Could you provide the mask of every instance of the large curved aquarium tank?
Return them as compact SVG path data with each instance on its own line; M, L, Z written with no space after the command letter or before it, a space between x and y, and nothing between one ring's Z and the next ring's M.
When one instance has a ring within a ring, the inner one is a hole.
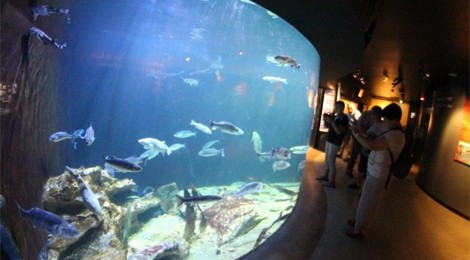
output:
M43 131L41 138L59 152L47 156L61 158L60 171L51 174L42 191L42 210L56 214L76 228L76 234L54 233L53 239L43 243L49 259L233 259L248 253L273 235L290 213L295 205L310 135L313 116L313 98L316 94L319 68L319 57L313 46L294 28L273 13L249 1L227 0L180 0L108 1L80 1L66 7L70 12L37 17L38 23L54 18L54 27L60 27L64 36L54 40L57 44L43 47L59 55L59 64L51 69L58 79L57 95L52 97L58 108L57 126L49 132ZM43 44L32 32L28 43L33 47ZM30 69L34 70L33 63L41 54L30 54ZM27 211L35 205L20 205ZM37 27L47 33L48 27ZM25 220L21 225L32 225Z

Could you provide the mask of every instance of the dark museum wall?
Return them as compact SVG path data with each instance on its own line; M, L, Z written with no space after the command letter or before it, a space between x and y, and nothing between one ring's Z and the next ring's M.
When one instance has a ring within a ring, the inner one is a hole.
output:
M59 164L60 159L50 155L59 153L58 147L53 145L43 136L48 136L55 130L57 123L57 98L56 87L60 84L59 73L57 67L58 54L57 50L44 45L32 36L29 40L29 46L22 45L22 37L28 34L28 29L32 26L45 27L46 24L32 23L28 13L21 13L7 1L2 1L1 6L1 83L7 90L2 93L0 142L1 148L1 165L0 192L6 200L6 204L1 210L1 220L10 230L22 254L24 259L36 259L39 251L47 237L43 232L39 232L26 221L21 220L15 201L24 208L42 207L41 202L42 186L51 175L60 173ZM10 99L6 97L7 93L12 94ZM51 28L54 34L59 32ZM16 89L12 86L16 83ZM0 259L5 259L3 255Z
M425 191L434 198L466 218L470 218L470 170L468 166L454 160L454 154L456 153L458 141L464 126L465 103L469 101L469 90L468 79L463 79L460 77L445 77L436 88L433 99L433 108L430 116L429 131L426 145L424 149L426 151L421 162L420 171L417 177L417 184Z

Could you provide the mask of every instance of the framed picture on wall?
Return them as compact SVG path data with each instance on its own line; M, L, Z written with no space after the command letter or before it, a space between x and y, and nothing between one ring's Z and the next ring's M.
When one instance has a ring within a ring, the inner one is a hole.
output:
M454 155L454 160L463 164L470 166L470 100L467 99L465 106L463 119L461 133L458 142L455 154Z

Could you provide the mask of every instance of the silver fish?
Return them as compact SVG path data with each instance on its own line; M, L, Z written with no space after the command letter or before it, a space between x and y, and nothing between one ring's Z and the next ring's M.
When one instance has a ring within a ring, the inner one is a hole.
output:
M86 129L84 137L84 141L87 146L89 146L94 143L95 138L96 140L94 130L91 123L90 122L90 126Z
M82 135L84 131L83 129L79 129L75 131L72 134L71 139L71 143L73 144L75 151L77 148L77 141L75 141L79 138L82 139L84 138Z
M241 187L236 191L235 195L239 198L245 195L253 193L260 191L263 187L263 184L260 182L251 182L246 184Z
M297 170L300 171L301 171L305 168L306 160L301 161L298 165Z
M188 130L181 130L183 131L176 132L173 136L177 138L187 138L191 137L196 136L196 132L195 132Z
M88 185L88 184L84 182L80 175L70 167L66 166L66 170L76 179L79 185L79 188L81 192L82 200L86 208L87 208L96 215L100 215L101 211L101 207L97 197L95 194Z
M195 79L191 78L186 78L180 77L185 83L191 86L197 86L199 85L199 81Z
M290 163L286 161L282 160L278 160L280 161L275 161L272 166L274 172L286 169L289 167L290 167Z
M123 159L112 156L107 156L105 157L104 158L105 164L105 168L111 168L116 171L121 172L138 172L142 171L142 167L136 163Z
M204 157L210 157L220 155L222 157L224 157L224 149L220 149L210 148L206 148L208 149L203 149L197 153L199 154L197 155Z
M43 210L39 208L35 207L28 210L23 209L18 203L16 203L22 217L30 220L35 227L44 231L56 237L61 237L67 239L72 239L80 236L79 230L74 226L63 219L59 216L51 212Z
M309 146L307 145L303 145L299 146L295 146L288 149L294 154L306 154L308 150Z
M73 136L67 133L68 132L64 132L60 131L62 132L57 132L52 134L49 138L50 141L55 142L59 142L67 139L71 139L72 137Z
M244 134L243 130L241 129L229 122L224 121L220 121L218 122L212 121L210 125L210 126L212 130L219 129L223 132L229 134L236 135L240 135Z
M30 34L32 34L38 38L41 42L47 45L48 44L50 44L60 49L64 49L62 48L66 47L66 43L62 44L60 44L58 43L43 31L35 27L31 27L29 30Z
M281 83L281 82L287 85L288 83L287 84L287 79L273 76L265 76L263 77L262 78L262 79L271 83Z
M202 132L206 133L207 134L212 134L212 132L210 128L205 125L202 124L194 121L195 120L191 120L190 125L193 125L194 127Z
M206 149L211 147L215 144L219 142L219 140L212 140L208 142L203 145L201 149Z
M172 152L177 151L177 150L185 148L185 144L184 144L177 143L173 144L169 147Z
M48 16L59 13L65 14L67 18L67 22L70 23L69 10L70 9L60 8L56 8L49 5L39 5L31 8L33 16L33 20L36 21L39 15L40 16Z

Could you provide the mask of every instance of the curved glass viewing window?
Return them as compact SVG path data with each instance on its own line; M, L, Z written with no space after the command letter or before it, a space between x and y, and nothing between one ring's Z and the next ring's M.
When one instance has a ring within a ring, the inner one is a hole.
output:
M45 183L43 199L44 209L56 213L78 228L81 238L57 239L48 246L49 254L77 256L82 259L106 259L124 257L128 259L152 259L166 255L190 259L232 259L242 256L263 242L278 229L295 205L310 135L313 116L312 102L317 90L319 57L313 46L295 29L273 13L249 1L186 0L102 1L80 1L69 7L70 24L56 16L55 26L63 30L67 46L61 49L50 46L60 56L59 123L54 132L67 132L67 136L49 143L60 148L63 167L69 166L68 171L51 178ZM98 198L100 211L85 207L78 184L84 182ZM30 38L30 44L42 44L35 38ZM40 17L44 22L52 17Z

